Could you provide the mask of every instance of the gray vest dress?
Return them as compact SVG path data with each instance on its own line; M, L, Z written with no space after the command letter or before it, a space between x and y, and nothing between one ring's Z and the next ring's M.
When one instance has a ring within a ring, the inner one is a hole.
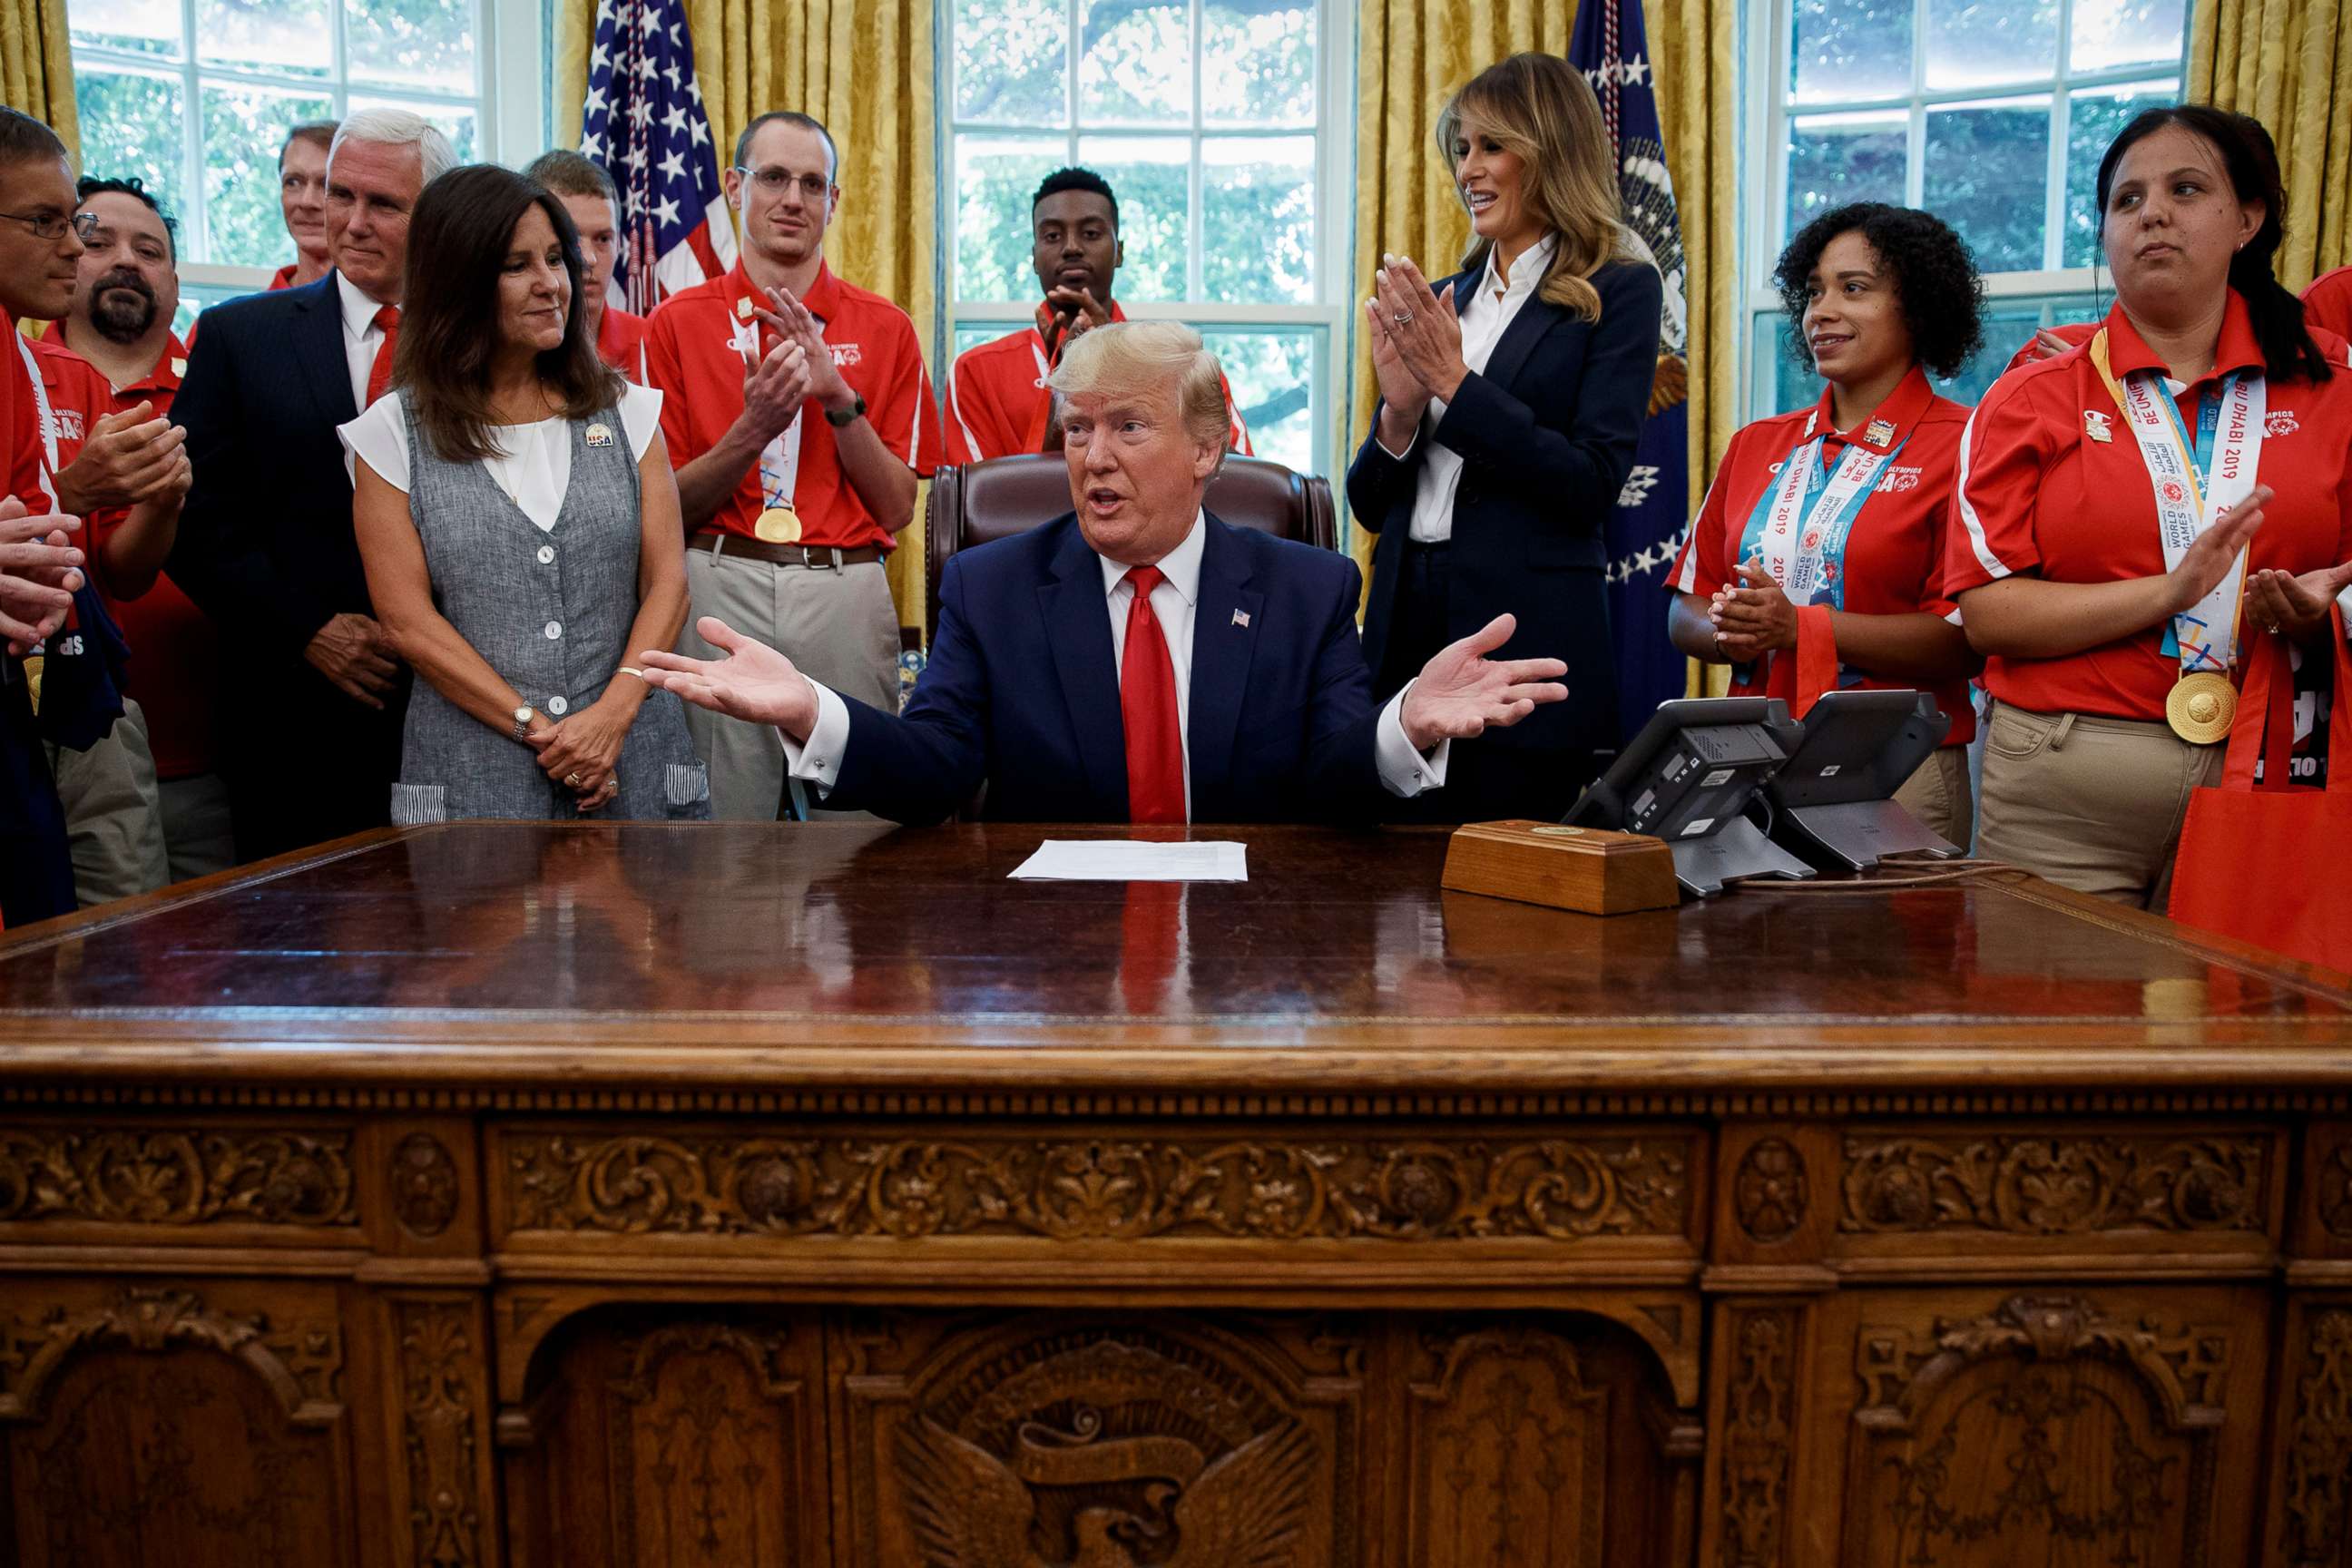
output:
M436 607L529 705L553 720L586 710L614 678L637 611L641 533L639 475L617 405L569 424L572 455L566 491L553 529L542 531L499 489L483 463L445 461L405 407L410 457L410 514L422 542ZM483 817L579 820L574 794L540 770L537 752L454 706L425 680L418 680L408 703L399 780L392 788L392 818L397 826ZM658 689L648 695L623 743L617 797L590 816L601 819L704 820L710 813L707 770L692 749L678 697Z

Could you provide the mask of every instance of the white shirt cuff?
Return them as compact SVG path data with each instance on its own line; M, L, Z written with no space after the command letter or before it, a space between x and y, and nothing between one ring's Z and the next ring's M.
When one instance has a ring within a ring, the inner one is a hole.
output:
M1391 794L1407 799L1444 784L1451 740L1444 740L1425 757L1412 746L1402 724L1402 709L1413 683L1409 681L1384 708L1376 725L1376 761L1381 782Z
M850 716L845 700L823 684L809 679L817 700L817 719L805 743L796 742L779 728L778 733L783 746L789 777L814 785L822 798L835 786L850 729Z
M1400 451L1390 448L1380 437L1377 419L1373 428L1375 444L1385 453L1397 461L1404 461L1418 443L1420 430L1417 424L1412 437L1407 442L1403 450Z

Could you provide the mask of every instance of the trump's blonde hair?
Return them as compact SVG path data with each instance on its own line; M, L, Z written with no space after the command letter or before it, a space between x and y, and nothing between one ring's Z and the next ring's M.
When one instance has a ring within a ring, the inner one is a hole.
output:
M1173 386L1182 426L1192 440L1224 449L1230 432L1219 362L1194 329L1171 321L1135 321L1108 324L1085 332L1064 350L1058 366L1046 380L1060 407L1074 396L1111 396Z
M1560 57L1530 52L1513 55L1479 73L1454 94L1437 117L1436 138L1452 179L1464 122L1468 120L1523 161L1522 201L1558 241L1537 293L1590 322L1599 320L1601 300L1590 277L1614 259L1654 261L1646 247L1626 225L1611 140L1593 90L1580 71ZM1474 233L1460 265L1468 273L1484 269L1494 241ZM1458 179L1454 181L1456 197L1469 209Z

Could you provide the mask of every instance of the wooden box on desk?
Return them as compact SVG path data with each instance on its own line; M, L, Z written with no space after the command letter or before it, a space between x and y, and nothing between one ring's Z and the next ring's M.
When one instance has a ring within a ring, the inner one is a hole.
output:
M1444 889L1602 915L1673 907L1680 898L1672 852L1664 841L1649 836L1512 819L1463 826L1452 836L1443 874Z

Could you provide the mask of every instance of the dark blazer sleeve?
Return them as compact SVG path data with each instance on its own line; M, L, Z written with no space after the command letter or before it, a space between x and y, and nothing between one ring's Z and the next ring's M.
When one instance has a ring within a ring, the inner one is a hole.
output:
M1298 820L1371 821L1378 818L1395 801L1380 780L1376 752L1376 728L1380 710L1372 703L1370 674L1354 616L1360 597L1361 575L1352 561L1344 561L1343 587L1320 629L1314 650L1305 796L1292 803L1290 815Z
M950 557L940 585L940 620L931 652L913 699L903 716L889 714L845 696L852 722L835 784L824 802L827 809L865 810L902 824L927 826L941 822L980 788L986 772L990 690L985 659L971 630L961 559Z
M273 372L279 381L294 373L283 346L257 342L252 322L228 311L209 314L173 405L172 419L184 430L193 479L168 563L169 574L225 632L259 651L297 658L336 611L299 579L284 572L267 546L266 519L289 503L288 496L268 493L271 474L279 468L269 455L263 403L274 405L276 389L257 355L273 351L280 358Z
M1400 489L1409 486L1420 455L1418 443L1402 458L1391 454L1379 442L1379 417L1385 400L1376 402L1367 433L1346 475L1345 491L1351 516L1358 524L1375 533L1381 531Z
M1602 496L1612 503L1631 469L1655 374L1663 297L1660 276L1647 264L1620 264L1605 269L1594 279L1601 297L1601 317L1592 327L1571 425L1564 431L1540 424L1527 403L1475 371L1465 377L1435 429L1435 437L1465 458L1490 463L1486 479L1492 488L1517 491L1525 500ZM1591 532L1605 525L1609 506L1562 506L1547 512Z

